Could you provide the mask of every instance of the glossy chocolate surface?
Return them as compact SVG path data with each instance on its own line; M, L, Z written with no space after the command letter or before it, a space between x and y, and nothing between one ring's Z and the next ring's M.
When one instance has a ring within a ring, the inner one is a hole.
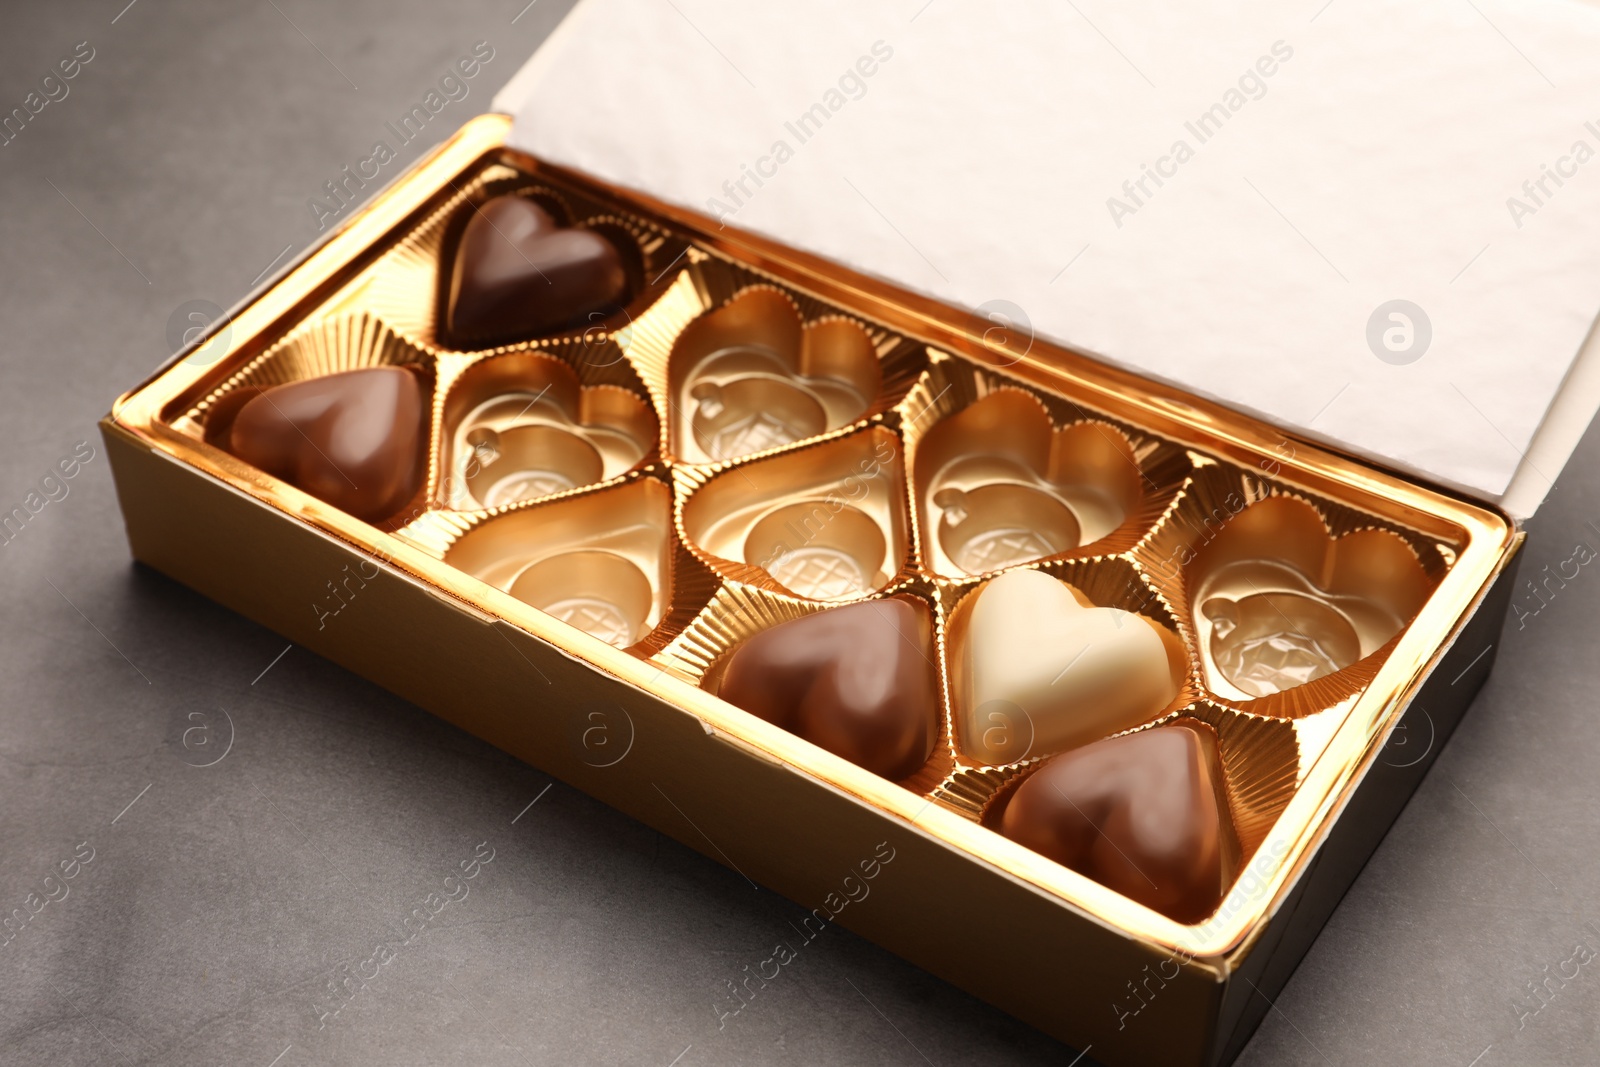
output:
M1011 570L989 581L974 593L969 611L950 628L950 644L956 660L954 695L962 751L971 758L992 766L1066 750L1156 720L1179 694L1186 663L1181 641L1173 631L1142 615L1095 605L1081 590L1041 571Z
M620 252L610 239L590 230L562 227L546 209L527 197L504 195L477 206L462 232L455 255L449 290L445 330L455 343L480 347L588 327L621 307L629 297L629 277Z
M930 612L919 600L893 598L828 609L778 625L746 641L730 658L718 692L722 698L886 778L899 780L916 772L929 758L938 735L939 704Z
M1239 869L1238 848L1225 796L1222 765L1214 730L1192 719L1097 742L1051 759L1019 786L1002 813L1000 829L1008 837L1128 897L1183 923L1199 922L1214 912Z
M375 367L339 373L265 389L243 405L231 423L228 449L242 459L363 520L377 523L394 515L419 491L425 470L424 447L427 435L427 414L423 388L416 373L397 367Z

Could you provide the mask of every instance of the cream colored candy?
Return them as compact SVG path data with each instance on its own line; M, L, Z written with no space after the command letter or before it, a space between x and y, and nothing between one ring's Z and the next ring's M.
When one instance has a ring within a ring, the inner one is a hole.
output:
M1110 736L1154 718L1176 698L1184 671L1184 654L1176 634L1144 617L1118 609L1095 606L1073 586L1040 572L1023 570L1002 574L977 591L958 651L964 673L959 702L961 746L966 754L993 766L1058 752Z

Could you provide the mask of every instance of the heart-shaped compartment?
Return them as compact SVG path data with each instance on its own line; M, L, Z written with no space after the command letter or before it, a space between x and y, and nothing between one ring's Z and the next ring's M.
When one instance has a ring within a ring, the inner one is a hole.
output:
M922 523L924 560L937 575L956 578L989 573L1024 563L1086 550L1121 527L1141 506L1143 477L1127 436L1108 424L1084 421L1056 430L1044 406L1028 392L1004 387L937 423L917 442L913 473Z
M512 352L473 363L452 386L445 403L446 454L437 498L447 507L461 510L497 508L552 495L614 478L643 464L654 454L658 431L655 413L642 397L625 387L609 384L582 386L574 369L558 358L537 352Z
M1263 700L1337 676L1378 651L1400 633L1426 601L1434 585L1412 545L1391 531L1365 527L1335 538L1314 506L1294 496L1271 496L1238 510L1194 555L1182 572L1207 684L1217 695L1239 702ZM1321 702L1330 702L1341 694L1330 689Z
M674 408L669 445L673 455L691 463L719 462L791 444L848 425L865 415L879 394L882 384L877 352L865 329L847 318L825 318L803 325L795 303L785 294L771 287L752 287L686 325L673 346L668 367L668 389Z
M673 585L672 492L663 484L647 477L622 485L494 516L470 528L445 551L443 560L525 603L618 648L629 648L644 640L665 616Z
M1196 719L1181 718L1167 724L1092 743L1048 760L1019 784L999 816L998 829L1009 838L1179 922L1197 923L1214 912L1239 871L1241 851L1226 792L1226 778L1215 728Z
M964 596L951 614L947 635L958 748L973 763L996 766L1054 753L1151 722L1172 709L1182 698L1188 660L1179 635L1147 616L1096 604L1080 589L1040 570L1008 570Z
M683 531L691 547L725 577L815 600L840 601L860 598L889 584L902 571L909 549L900 445L895 435L879 426L807 448L753 461L713 474L691 468L675 468L675 474L690 495L682 510Z
M625 233L597 226L566 226L558 204L535 197L509 193L469 203L454 242L448 271L441 275L438 316L441 337L453 346L471 350L528 340L605 324L642 288L642 258L636 243Z

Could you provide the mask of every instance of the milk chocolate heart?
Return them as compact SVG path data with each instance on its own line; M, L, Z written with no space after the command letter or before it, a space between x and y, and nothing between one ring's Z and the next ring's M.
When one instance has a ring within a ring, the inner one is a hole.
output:
M426 406L417 374L400 367L374 367L280 385L260 392L240 408L229 433L229 450L242 459L363 520L377 523L393 515L416 494L423 477L427 421Z
M824 610L778 625L747 640L730 656L718 693L723 699L884 777L897 780L911 776L929 759L938 735L938 691L929 611L919 600L892 598Z
M510 342L581 327L618 310L629 299L630 277L618 248L607 238L590 230L560 227L548 211L529 198L505 194L476 207L466 225L456 250L449 292L446 330L453 340L480 346Z
M1144 723L1158 716L1178 695L1187 662L1179 637L1146 617L1113 608L1097 607L1075 587L1038 571L1006 572L978 589L959 633L957 643L960 744L967 756L995 766L1080 745Z
M1196 923L1213 913L1238 873L1240 853L1225 794L1223 771L1215 731L1197 720L1178 720L1172 724L1094 743L1051 759L1019 786L1004 809L999 828L1009 838L1179 922Z

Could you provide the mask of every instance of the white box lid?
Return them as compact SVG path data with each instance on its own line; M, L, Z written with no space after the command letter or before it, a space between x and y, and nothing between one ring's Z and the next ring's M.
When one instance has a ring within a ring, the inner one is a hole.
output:
M728 0L584 0L494 101L514 117L513 146L972 310L1014 305L1041 336L1530 516L1600 405L1600 342L1586 347L1600 300L1600 13L1566 0L1450 0L1210 3L1090 0L977 5L948 0L814 0L760 6Z

